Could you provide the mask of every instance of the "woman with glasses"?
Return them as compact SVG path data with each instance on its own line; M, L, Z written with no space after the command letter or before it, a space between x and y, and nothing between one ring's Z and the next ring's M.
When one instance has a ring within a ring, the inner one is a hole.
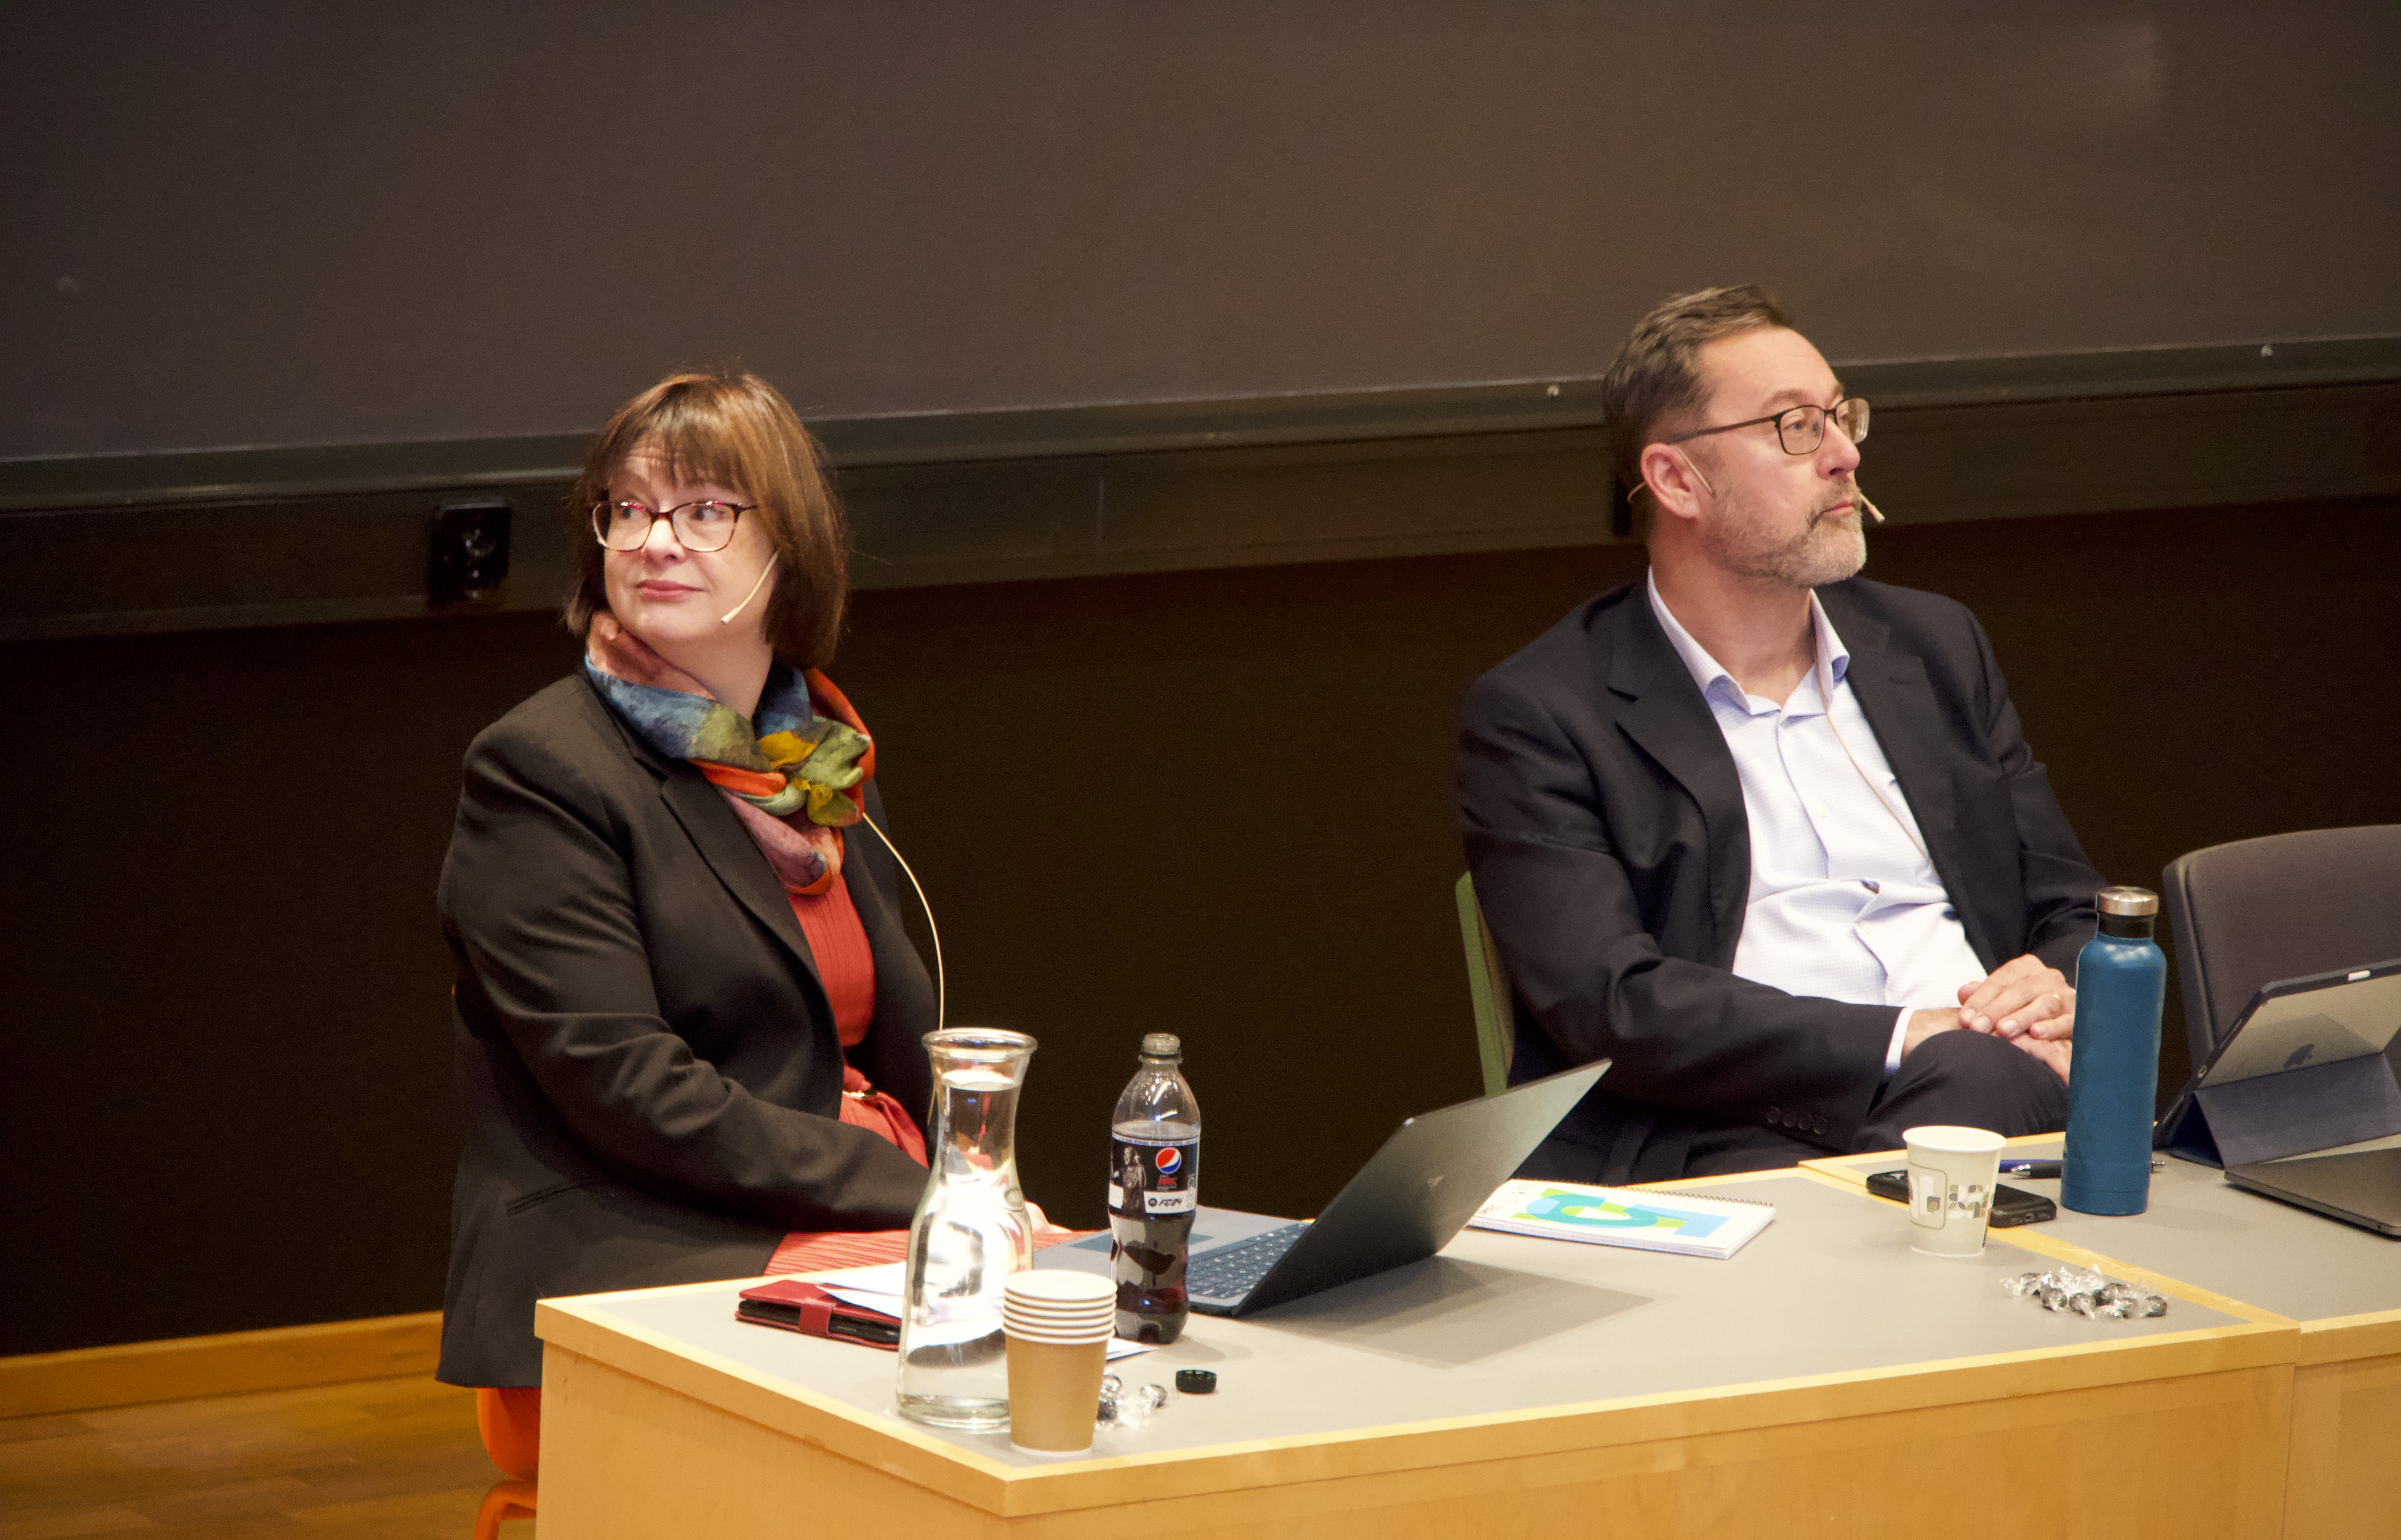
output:
M585 643L582 667L510 712L473 743L438 900L455 964L456 1046L466 1136L457 1180L440 1378L479 1387L535 1387L542 1374L533 1308L538 1297L748 1275L826 1263L823 1233L905 1228L926 1180L917 1112L930 1098L922 1034L938 1025L938 991L901 929L897 856L882 838L874 740L824 673L844 619L847 536L814 441L775 389L750 375L677 375L624 405L596 442L573 496L582 563L566 618ZM487 1444L513 1475L530 1475L536 1392L485 1392Z

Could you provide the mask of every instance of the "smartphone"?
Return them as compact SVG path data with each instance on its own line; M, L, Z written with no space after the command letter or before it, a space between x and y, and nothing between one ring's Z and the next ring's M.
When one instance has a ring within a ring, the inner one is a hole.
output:
M1995 1199L1988 1215L1988 1225L1996 1229L2051 1220L2056 1217L2056 1206L2051 1198L2005 1184L1996 1184ZM1870 1175L1866 1184L1872 1194L1904 1204L1909 1202L1906 1170L1891 1170Z

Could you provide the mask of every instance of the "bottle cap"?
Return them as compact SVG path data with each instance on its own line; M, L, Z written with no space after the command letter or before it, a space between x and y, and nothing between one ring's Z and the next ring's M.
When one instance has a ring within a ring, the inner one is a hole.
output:
M1175 1371L1175 1388L1180 1392L1187 1394L1212 1394L1215 1388L1217 1376L1214 1371L1195 1369L1181 1369Z
M1180 1056L1181 1048L1179 1036L1170 1033L1155 1032L1145 1035L1140 1051L1145 1057L1172 1057Z
M2156 916L2159 906L2158 894L2148 890L2129 886L2108 886L2101 889L2097 896L2098 910L2103 914L2133 917Z

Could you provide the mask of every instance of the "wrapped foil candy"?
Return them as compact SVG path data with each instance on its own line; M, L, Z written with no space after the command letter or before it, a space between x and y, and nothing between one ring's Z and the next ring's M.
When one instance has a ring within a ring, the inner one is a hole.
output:
M1116 1427L1132 1431L1140 1429L1154 1412L1164 1407L1171 1398L1171 1392L1164 1386L1152 1382L1129 1389L1118 1374L1112 1372L1104 1375L1098 1411L1098 1422L1102 1427Z
M2147 1292L2126 1283L2106 1279L2096 1268L2063 1266L2047 1273L2026 1273L2003 1280L2003 1289L2013 1296L2035 1298L2047 1312L2074 1314L2089 1318L2132 1319L2162 1316L2168 1312L2168 1302L2163 1295Z

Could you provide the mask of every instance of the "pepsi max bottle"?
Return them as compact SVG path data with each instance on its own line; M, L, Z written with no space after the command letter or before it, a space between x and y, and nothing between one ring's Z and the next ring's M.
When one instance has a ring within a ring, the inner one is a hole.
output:
M1143 1038L1138 1070L1117 1102L1113 1120L1108 1201L1117 1297L1116 1335L1128 1341L1164 1344L1177 1341L1188 1314L1186 1276L1187 1245L1197 1206L1199 1138L1201 1120L1196 1096L1180 1071L1180 1040L1173 1034L1152 1033Z

